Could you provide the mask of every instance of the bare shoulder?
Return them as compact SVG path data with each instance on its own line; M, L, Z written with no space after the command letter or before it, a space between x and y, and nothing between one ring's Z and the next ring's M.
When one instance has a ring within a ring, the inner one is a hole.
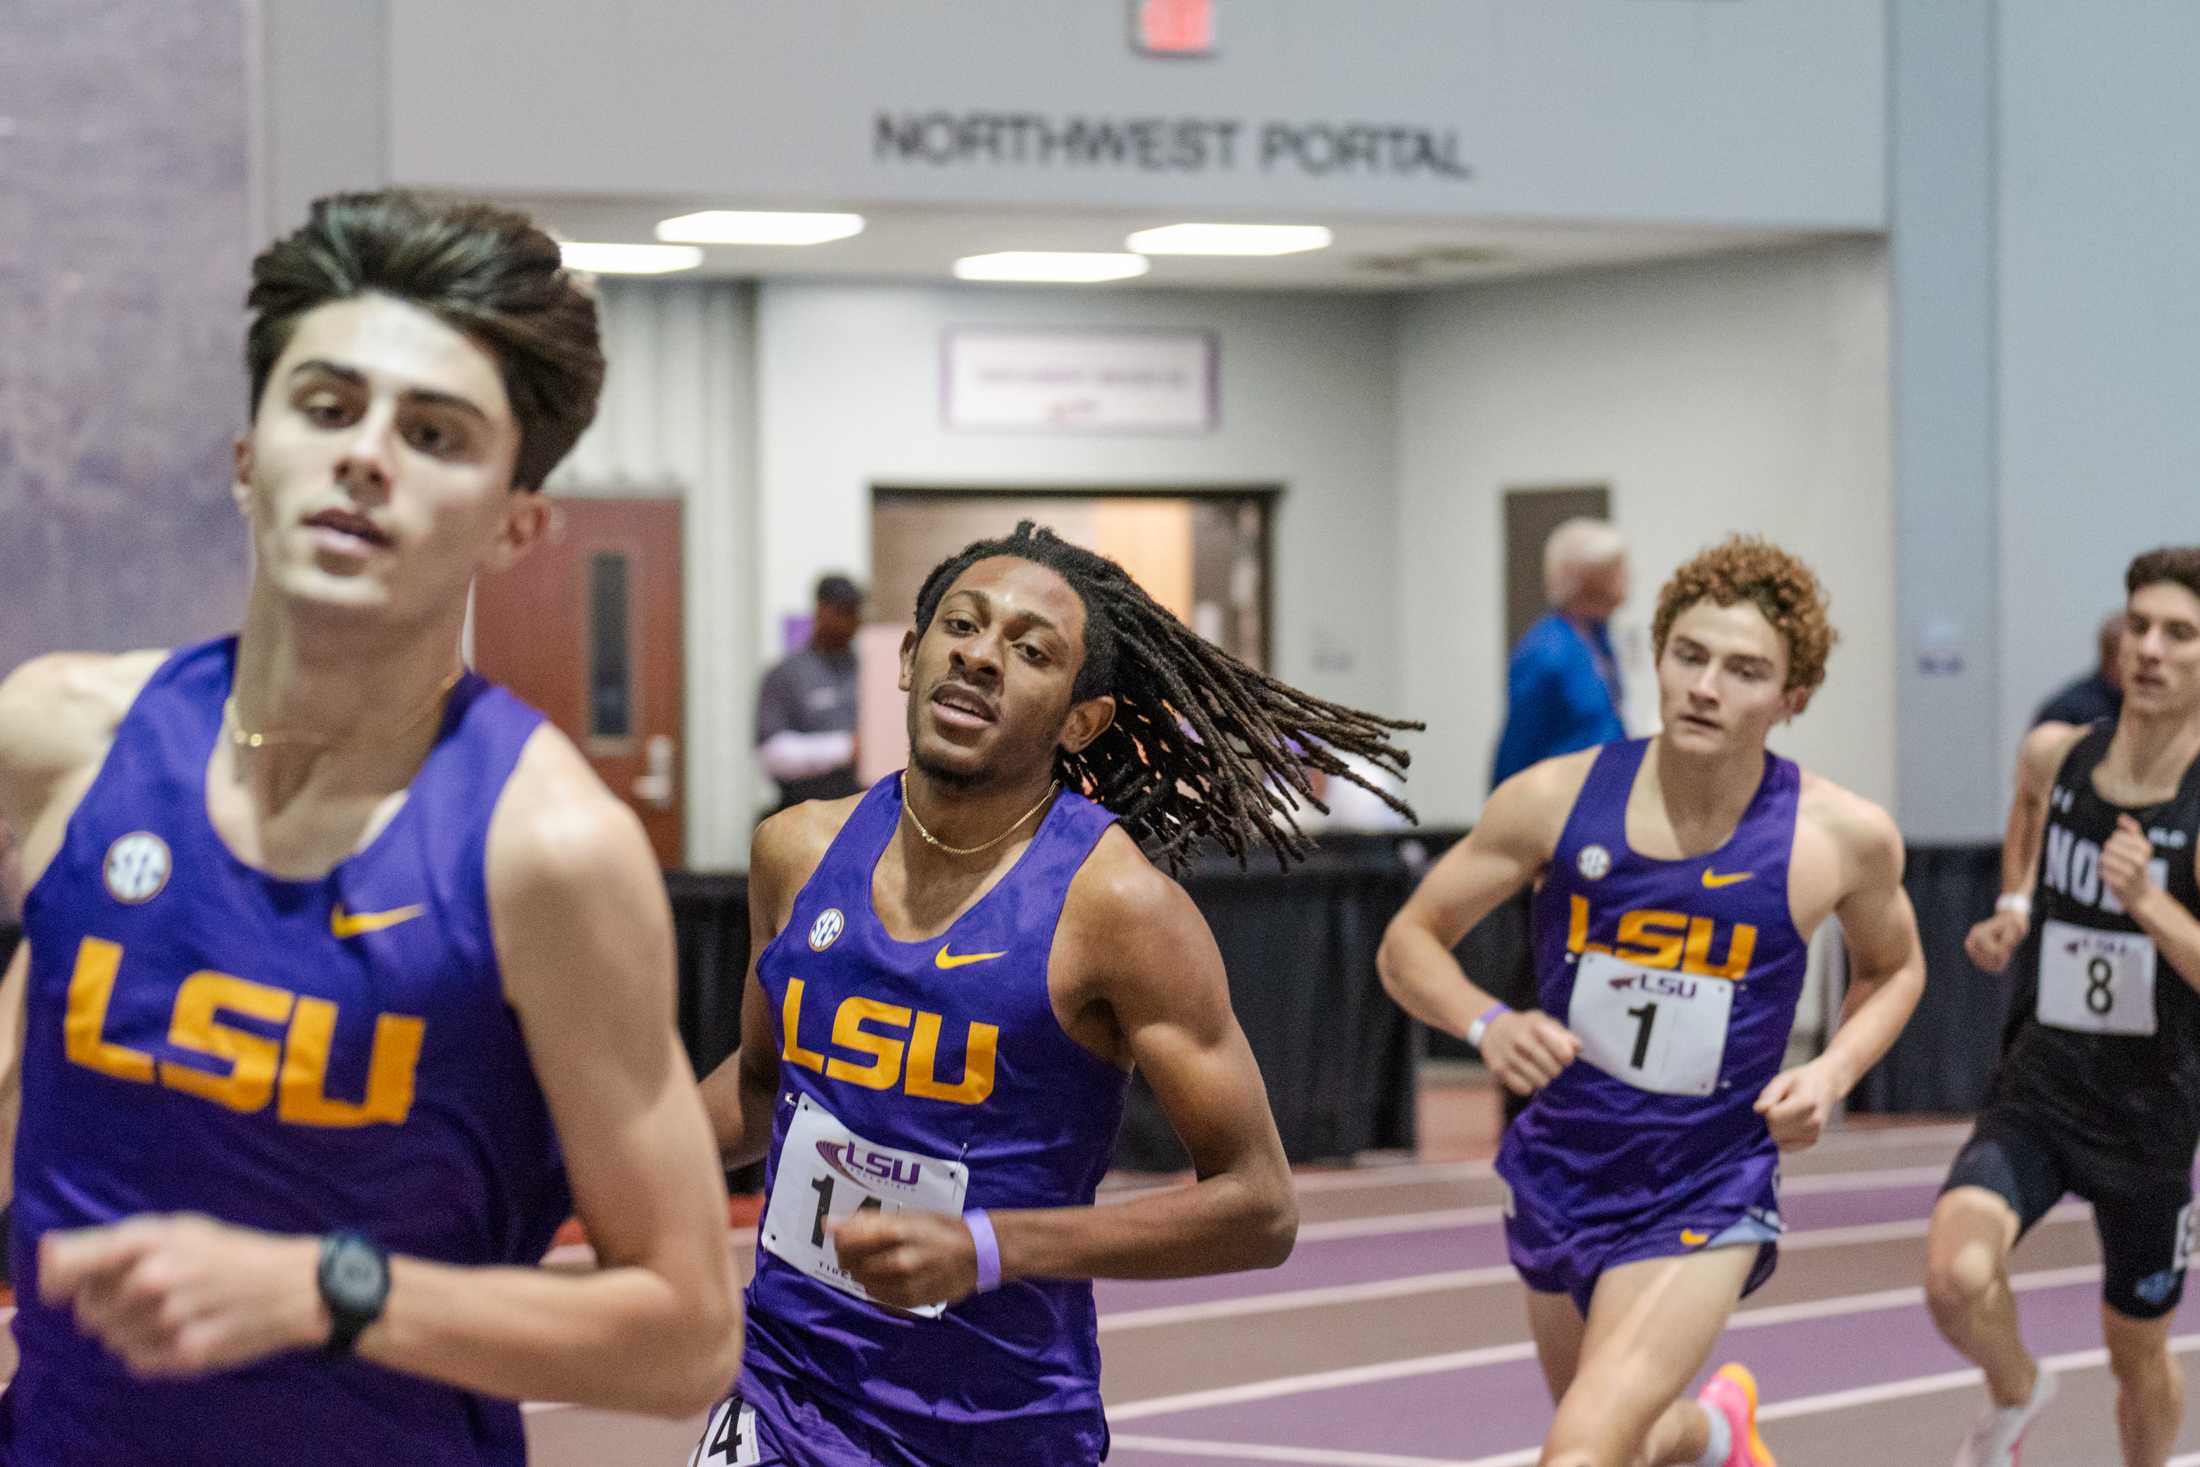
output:
M165 651L143 651L120 654L54 653L29 660L0 680L0 765L20 780L57 778L100 758L135 698L168 655Z
M2019 762L2020 777L2027 783L2037 787L2052 783L2070 752L2090 731L2090 726L2049 721L2039 724L2028 732L2020 745Z
M782 923L793 899L818 868L838 834L864 798L861 794L832 800L807 801L771 815L759 825L752 839L749 873L754 909L771 913L776 923Z
M1798 797L1798 820L1809 832L1826 843L1844 870L1855 877L1849 887L1899 880L1904 862L1904 840L1892 816L1878 804L1822 776L1804 770Z
M1546 858L1558 845L1571 812L1600 752L1594 748L1543 760L1514 775L1493 791L1476 825L1477 835L1486 843L1492 841Z
M1068 938L1081 970L1118 980L1180 972L1197 953L1212 950L1213 941L1204 918L1180 883L1157 867L1119 825L1106 831L1072 881L1063 907L1061 938Z
M565 735L545 722L529 739L498 800L491 827L488 856L492 893L561 892L575 896L593 883L637 868L655 877L655 859L638 817L612 794Z

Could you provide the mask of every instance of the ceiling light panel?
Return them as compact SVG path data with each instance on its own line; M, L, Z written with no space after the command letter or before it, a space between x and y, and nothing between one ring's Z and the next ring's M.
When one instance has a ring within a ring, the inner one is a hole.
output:
M1316 225L1268 225L1212 223L1185 223L1134 232L1125 242L1132 251L1149 255L1273 256L1314 251L1330 246L1333 236L1328 228Z
M963 257L955 262L954 275L965 280L1036 282L1041 283L1096 283L1145 275L1150 264L1142 255L1106 252L1008 251Z
M665 219L655 227L659 241L700 244L784 246L816 245L853 236L863 231L866 222L860 214L763 211L708 210Z
M596 242L565 242L560 245L562 261L567 268L598 274L661 274L693 269L702 263L704 256L700 248L690 245Z

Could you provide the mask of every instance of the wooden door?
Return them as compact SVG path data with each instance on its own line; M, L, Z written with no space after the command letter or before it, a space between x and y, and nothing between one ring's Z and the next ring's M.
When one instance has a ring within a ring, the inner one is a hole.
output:
M473 656L476 669L543 711L578 746L608 786L640 814L662 866L684 864L683 781L680 754L684 700L683 675L681 502L663 499L564 499L558 503L557 525L548 539L510 571L477 580L474 593Z

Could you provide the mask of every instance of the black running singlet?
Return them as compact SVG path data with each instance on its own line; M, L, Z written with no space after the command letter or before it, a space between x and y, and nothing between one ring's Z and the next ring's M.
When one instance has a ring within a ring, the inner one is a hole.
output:
M2146 828L2154 849L2153 880L2189 911L2200 912L2200 886L2195 879L2195 848L2200 839L2200 759L2187 769L2176 795L2167 803L2127 810L2108 802L2094 789L2093 776L2111 744L2114 722L2093 725L2067 754L2051 791L2034 899L2032 930L2019 961L2026 982L2015 997L2010 1044L1994 1079L1988 1107L2009 1106L2041 1117L2102 1165L2146 1171L2190 1169L2200 1137L2200 994L2171 966L2108 889L2100 874L2100 853L2126 813Z

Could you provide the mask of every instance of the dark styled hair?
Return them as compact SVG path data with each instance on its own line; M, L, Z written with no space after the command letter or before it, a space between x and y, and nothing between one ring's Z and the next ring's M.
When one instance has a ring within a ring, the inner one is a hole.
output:
M1262 673L1194 633L1150 597L1120 565L1025 519L1009 537L973 543L935 568L920 588L914 617L921 639L950 588L971 565L996 556L1018 557L1054 570L1077 592L1085 608L1085 658L1071 692L1076 701L1112 695L1117 705L1113 724L1079 754L1057 750L1058 777L1112 810L1130 834L1176 869L1202 840L1213 840L1242 864L1253 841L1265 842L1282 865L1305 854L1307 843L1292 816L1300 797L1324 811L1306 775L1312 769L1359 784L1411 819L1412 808L1350 768L1332 749L1356 755L1401 776L1410 756L1390 740L1390 732L1424 727L1328 702Z
M2173 581L2200 598L2200 547L2165 546L2140 554L2129 564L2125 580L2127 594L2135 593L2147 585Z
M420 307L482 346L496 361L522 436L513 477L516 487L537 491L595 415L605 369L594 298L563 266L558 245L524 215L475 203L433 200L403 191L330 195L314 201L306 225L264 250L253 262L247 306L253 314L245 349L255 415L269 375L303 315L322 305L374 292Z

